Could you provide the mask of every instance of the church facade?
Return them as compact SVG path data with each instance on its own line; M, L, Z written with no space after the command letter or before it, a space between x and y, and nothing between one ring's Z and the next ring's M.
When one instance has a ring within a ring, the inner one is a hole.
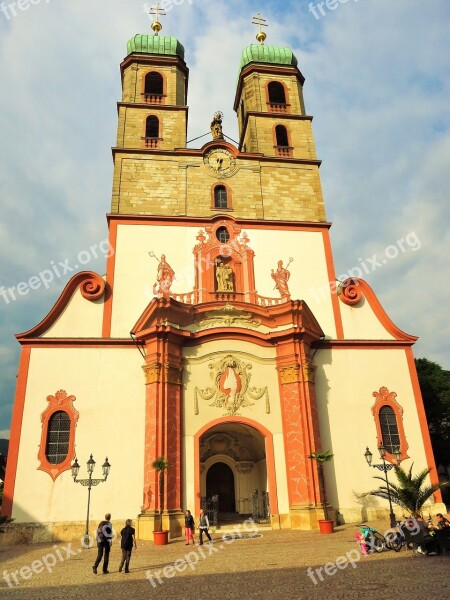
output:
M44 523L55 539L83 529L87 491L72 480L71 467L76 456L82 469L91 452L98 461L107 456L112 466L108 479L93 490L90 516L95 522L108 510L115 520L137 519L140 538L151 539L159 508L159 479L151 464L162 455L169 463L164 490L164 524L173 536L180 535L185 507L197 515L203 498L218 497L219 511L239 515L255 514L255 497L273 528L313 529L323 516L324 497L313 452L332 451L333 459L325 465L326 492L331 511L347 522L388 512L381 499L361 500L356 495L374 487L373 472L364 461L365 448L384 444L388 463L400 454L402 465L431 466L430 481L438 481L412 351L416 338L395 327L366 281L356 279L337 282L312 129L303 99L304 78L290 48L254 43L243 51L235 99L240 138L238 147L224 137L221 112L211 122L211 140L198 149L187 148L187 96L189 72L179 40L157 34L132 37L121 69L123 96L119 104L111 212L107 215L110 247L105 276L81 271L70 280L53 308L39 324L17 337L22 346L2 511L18 524Z

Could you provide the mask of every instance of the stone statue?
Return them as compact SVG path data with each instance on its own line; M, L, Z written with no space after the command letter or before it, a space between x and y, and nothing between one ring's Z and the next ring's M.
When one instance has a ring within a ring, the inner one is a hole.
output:
M283 261L279 260L277 264L277 271L271 270L271 275L275 282L275 287L279 292L282 298L290 299L290 293L288 283L290 277L290 273L288 269L283 267Z
M234 291L233 282L233 273L232 269L229 265L225 265L221 260L218 264L216 268L217 290L219 292L230 292Z
M213 120L211 123L211 132L214 140L223 140L224 138L222 130L222 122L223 114L220 112L216 112L214 116Z
M163 253L159 262L157 274L157 281L153 287L153 291L154 295L161 296L170 296L170 288L172 284L175 277L175 273L168 263L166 262L166 258Z

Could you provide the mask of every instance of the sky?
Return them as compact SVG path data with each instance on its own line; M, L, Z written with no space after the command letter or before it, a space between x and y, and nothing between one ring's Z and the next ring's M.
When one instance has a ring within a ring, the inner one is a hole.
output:
M449 185L450 173L450 3L446 0L331 0L327 2L214 0L167 0L162 34L176 36L186 48L185 58L190 71L188 140L208 132L212 114L219 109L224 113L224 133L236 140L238 134L233 104L241 51L255 40L256 28L250 21L259 11L269 23L267 44L290 46L299 60L299 67L306 80L304 91L307 113L314 116L313 127L318 155L322 162L321 175L337 274L362 274L370 284L394 323L406 332L420 337L413 351L450 369ZM19 4L8 0L0 6L0 257L0 438L9 435L20 347L13 335L30 329L49 312L67 281L76 271L89 269L104 274L106 261L100 250L90 250L108 237L105 215L110 211L112 180L111 148L115 143L117 120L116 102L121 98L119 66L126 54L126 42L137 33L151 33L147 4L140 0L24 0ZM35 288L22 295L3 292L46 271L53 274L53 281L32 280ZM82 256L85 264L70 272L75 266Z

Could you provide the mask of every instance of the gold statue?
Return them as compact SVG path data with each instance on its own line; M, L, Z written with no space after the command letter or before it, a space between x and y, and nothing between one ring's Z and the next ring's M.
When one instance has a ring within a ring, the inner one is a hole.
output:
M234 291L233 280L233 270L229 265L225 265L221 260L216 267L216 271L217 289L218 292L230 292Z
M223 140L224 136L222 130L222 123L223 115L224 114L219 111L214 114L213 122L212 120L211 125L211 132L214 140Z

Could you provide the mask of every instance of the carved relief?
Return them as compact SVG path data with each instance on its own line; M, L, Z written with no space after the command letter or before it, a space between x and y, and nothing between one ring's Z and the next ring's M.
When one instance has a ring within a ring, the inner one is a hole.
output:
M242 462L240 463L236 463L235 467L238 472L242 474L246 474L250 473L253 469L254 468L254 464L250 462Z
M304 380L306 382L315 383L315 378L317 367L313 365L312 360L308 358L304 364L302 364L303 381Z
M142 367L144 371L145 375L146 384L157 383L155 382L160 382L161 378L161 363L151 363L153 364L145 365Z
M156 362L142 367L145 373L146 385L162 381L162 375L164 372L164 382L180 385L182 382L182 378L183 368L178 366L172 365L167 363L163 364Z
M165 364L164 366L165 378L165 382L174 384L181 385L182 379L183 368L175 366L169 364Z
M300 366L299 364L277 367L280 375L281 383L286 384L292 383L300 381Z
M194 406L195 414L199 414L198 397L206 401L214 400L209 406L219 407L225 409L224 415L237 415L240 409L249 407L254 405L254 401L259 400L264 397L266 405L266 413L270 414L270 407L267 387L262 388L250 387L251 373L248 373L252 367L251 363L246 363L237 359L232 355L228 355L221 360L209 364L210 376L213 381L214 385L203 389L195 387L194 398Z
M231 327L243 327L257 329L261 324L261 319L253 319L253 314L239 309L228 303L226 305L219 309L209 312L199 325L201 329L209 328L214 326Z

